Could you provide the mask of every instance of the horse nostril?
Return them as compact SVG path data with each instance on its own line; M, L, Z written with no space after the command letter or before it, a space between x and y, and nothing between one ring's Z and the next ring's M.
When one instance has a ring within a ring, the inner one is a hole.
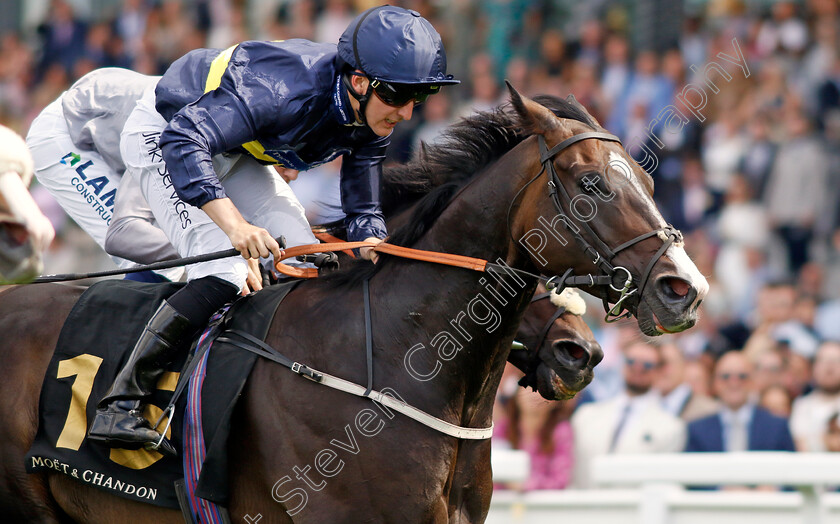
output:
M576 345L570 345L567 349L569 354L573 359L577 360L583 358L586 354L585 350L581 347Z
M692 291L691 284L681 278L673 277L663 277L658 280L656 284L660 295L667 301L673 303L679 303L690 302L689 298L693 298L691 295L697 296Z
M586 367L590 360L590 353L586 348L572 341L557 341L552 344L554 355L557 361L567 368L582 369Z
M676 295L683 297L688 293L691 287L689 283L684 280L677 278L667 278L666 281L667 284Z

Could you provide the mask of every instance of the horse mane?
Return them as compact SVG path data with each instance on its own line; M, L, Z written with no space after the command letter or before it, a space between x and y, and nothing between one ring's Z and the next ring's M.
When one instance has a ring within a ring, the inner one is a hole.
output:
M434 145L421 144L421 148L407 164L392 166L384 169L381 193L381 205L386 218L413 207L409 221L390 235L388 242L396 245L410 246L420 239L449 204L461 188L490 165L531 135L523 130L518 115L510 103L506 102L493 110L480 112L463 118L448 127ZM533 100L551 110L557 117L581 122L596 130L602 129L599 125L573 97L566 99L548 95L536 95ZM383 255L378 264L353 263L323 279L337 285L357 283L369 278L379 270L389 256Z
M423 143L410 162L406 164L391 166L384 170L381 193L381 203L384 215L390 217L410 207L423 197L447 183L465 183L490 164L501 157L530 135L523 132L519 117L510 103L506 102L493 110L481 112L462 118L445 129L436 144L430 146ZM576 102L548 95L536 95L533 100L551 110L557 117L579 121L595 129L600 129L598 123Z

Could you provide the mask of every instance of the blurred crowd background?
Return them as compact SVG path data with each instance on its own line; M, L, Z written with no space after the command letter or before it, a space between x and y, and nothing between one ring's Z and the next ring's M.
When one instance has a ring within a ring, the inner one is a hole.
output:
M597 305L587 318L606 354L590 387L576 400L551 404L515 387L516 375L507 375L499 394L497 446L528 449L537 468L526 490L587 484L573 473L594 453L675 451L704 445L693 441L705 432L702 415L718 413L724 449L840 450L840 344L840 243L840 12L839 0L685 0L591 1L562 0L421 0L389 2L420 11L443 35L451 72L464 83L430 98L393 136L389 162L405 162L422 142L433 143L447 123L472 112L493 108L505 99L504 78L525 94L575 95L606 128L620 136L628 148L649 147L658 156L655 197L666 219L685 233L687 249L712 286L699 325L688 332L651 343L637 340L635 322L604 325ZM25 135L32 119L76 79L96 67L117 66L160 75L172 61L195 47L223 48L243 40L303 38L334 43L355 14L378 2L331 0L0 0L0 120ZM33 192L59 233L46 261L48 272L91 271L111 267L109 259L74 225L36 183ZM670 104L689 118L677 132L661 132L659 145L645 131ZM300 176L300 194L318 195L337 174L336 165ZM708 100L700 115L688 111L678 96L689 83L706 86ZM745 437L735 422L759 423L753 405L762 406L785 424L761 431L750 426ZM734 40L744 56L749 73L718 58L721 52L734 57ZM582 450L592 430L610 434L601 449ZM672 422L649 417L639 398L645 399ZM777 433L780 439L758 445L753 433ZM621 434L630 431L639 446L621 445ZM711 61L724 65L723 72L703 70ZM707 408L686 411L698 398ZM653 426L673 428L662 437Z

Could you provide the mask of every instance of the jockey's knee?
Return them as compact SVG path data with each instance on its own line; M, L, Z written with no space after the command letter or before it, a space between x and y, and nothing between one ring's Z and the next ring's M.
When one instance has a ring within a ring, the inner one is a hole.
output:
M189 281L184 287L166 300L178 313L187 318L192 326L197 329L202 329L213 313L232 300L238 295L240 288L229 282L215 276L208 276Z

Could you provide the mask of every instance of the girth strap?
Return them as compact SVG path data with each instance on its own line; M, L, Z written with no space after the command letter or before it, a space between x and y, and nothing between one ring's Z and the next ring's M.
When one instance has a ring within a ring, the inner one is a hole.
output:
M241 348L278 363L298 374L308 379L328 387L371 400L396 411L437 431L456 438L472 440L482 440L491 438L493 431L493 424L487 428L470 428L458 426L433 416L421 410L403 402L391 395L375 390L371 390L368 395L366 388L357 384L314 369L286 357L264 342L247 333L236 330L227 330L216 340ZM232 335L243 338L245 341L236 340L225 335Z
M246 332L234 329L228 329L221 334L216 340L220 342L227 343L249 351L280 364L298 374L315 382L320 382L324 378L322 374L304 365L292 360L278 352L258 338ZM251 346L240 341L235 340L225 336L225 334L234 335L241 337L255 346Z

